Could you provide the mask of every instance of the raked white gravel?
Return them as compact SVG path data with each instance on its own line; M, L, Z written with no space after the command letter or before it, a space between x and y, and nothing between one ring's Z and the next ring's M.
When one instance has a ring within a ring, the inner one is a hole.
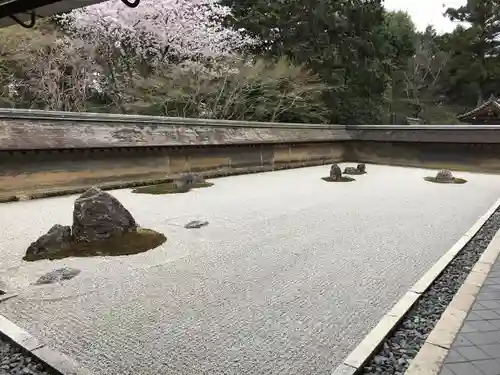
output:
M327 375L345 357L384 314L469 228L500 195L500 176L464 173L455 174L470 181L464 185L444 185L425 182L422 177L436 174L429 170L367 165L368 174L350 183L325 183L320 177L328 175L329 166L317 167L215 179L213 187L176 195L136 195L127 189L112 192L132 213L141 225L166 233L168 240L163 246L135 256L70 259L27 263L20 260L29 244L56 223L70 224L75 196L20 202L0 205L0 277L20 296L0 303L0 312L51 346L72 357L99 375L127 375L304 374ZM82 269L80 276L61 285L35 286L29 285L46 272L64 266ZM209 226L189 231L182 226L191 220L208 220Z

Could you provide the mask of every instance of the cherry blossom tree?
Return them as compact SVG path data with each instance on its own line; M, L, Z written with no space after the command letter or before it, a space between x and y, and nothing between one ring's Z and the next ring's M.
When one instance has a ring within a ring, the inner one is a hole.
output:
M253 40L245 35L242 30L238 31L222 26L221 20L230 14L230 9L219 4L218 0L142 0L139 6L131 9L118 0L114 0L74 10L60 17L60 23L75 36L99 44L105 43L116 48L126 55L134 54L150 60L162 61L165 57L174 56L191 59L201 57L207 57L211 58L231 55L248 45L252 44Z

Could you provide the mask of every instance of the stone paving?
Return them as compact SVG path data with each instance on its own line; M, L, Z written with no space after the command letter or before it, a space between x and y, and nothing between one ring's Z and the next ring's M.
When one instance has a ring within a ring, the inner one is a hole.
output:
M500 256L484 283L455 340L449 352L439 375L500 375Z

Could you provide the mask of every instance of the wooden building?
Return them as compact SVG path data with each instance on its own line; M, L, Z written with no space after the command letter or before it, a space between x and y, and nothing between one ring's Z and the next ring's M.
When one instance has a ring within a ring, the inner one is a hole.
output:
M476 108L456 117L459 121L464 123L473 124L495 125L500 124L500 102L492 95L488 100Z

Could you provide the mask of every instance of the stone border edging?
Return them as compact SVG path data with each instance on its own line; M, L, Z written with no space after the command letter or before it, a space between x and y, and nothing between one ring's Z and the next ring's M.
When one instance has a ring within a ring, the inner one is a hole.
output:
M64 375L91 375L91 372L79 365L75 360L60 352L52 349L38 341L39 340L23 329L2 315L0 315L0 334L5 337L26 352L35 357L49 368L59 374Z
M331 375L354 375L358 373L372 356L387 337L414 305L421 296L441 274L458 253L472 238L500 206L499 198L448 251L436 262L382 318L378 323L365 337L361 342L333 371ZM477 266L482 270L488 268L485 261L493 263L500 251L500 236L495 234L495 238L490 244L472 270L467 279L443 314L443 317L447 316L447 312L450 307L457 309L453 303L466 284L470 277L475 277L474 282L477 288L476 293L480 290L477 285L478 271L473 274ZM439 320L436 326L404 375L433 375L434 373L427 370L422 372L409 372L415 361L418 366L417 359L422 351L423 360L422 364L432 361L430 355L436 355L435 362L439 360L439 369L445 357L438 357L444 349L434 345L429 352L427 342L442 320ZM498 236L499 236L496 253L493 260L490 248ZM468 283L467 296L471 301L467 311L472 304L474 299L470 292L473 288ZM457 329L461 327L461 319ZM452 342L455 336L456 332L454 332ZM486 274L481 282L485 280ZM426 364L431 366L433 363Z
M442 367L444 361L464 321L492 267L500 253L500 232L497 232L493 239L483 253L454 297L441 316L436 325L427 338L417 355L411 362L409 367L404 375L438 375Z

